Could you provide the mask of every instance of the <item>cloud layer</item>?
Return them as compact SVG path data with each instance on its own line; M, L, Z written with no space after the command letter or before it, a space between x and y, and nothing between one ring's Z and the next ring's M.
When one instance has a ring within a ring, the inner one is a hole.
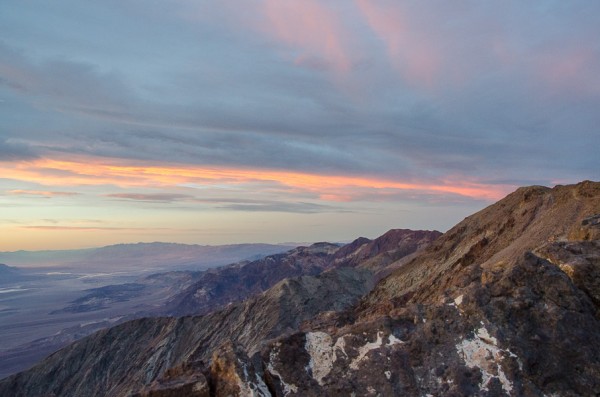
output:
M0 9L0 207L28 206L32 198L49 197L46 218L69 218L58 202L68 202L76 212L103 212L99 208L129 207L133 201L165 212L163 216L177 218L178 211L314 214L335 212L354 219L376 207L394 211L449 204L474 210L521 185L566 183L598 178L600 108L600 5L582 1L537 4L523 2L439 4L388 1L250 0L243 6L232 0L215 2L182 0L144 5L132 0L85 3L63 0L48 5L43 2L3 2ZM444 228L452 225L424 217L417 226ZM468 209L460 209L455 217L457 221ZM134 225L140 219L123 220Z

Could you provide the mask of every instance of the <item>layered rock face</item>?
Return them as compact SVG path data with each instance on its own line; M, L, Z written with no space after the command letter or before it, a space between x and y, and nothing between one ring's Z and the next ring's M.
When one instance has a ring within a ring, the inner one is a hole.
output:
M367 241L355 241L353 249L337 250L339 267L315 277L307 276L283 281L259 296L208 316L137 320L91 336L51 356L36 367L0 382L0 395L118 395L161 396L178 395L201 396L468 396L593 396L600 395L600 183L584 182L569 186L523 188L460 223L418 253L387 262L393 253L374 265L369 261L381 254ZM361 249L372 253L364 260L352 259L360 256ZM391 274L371 288L373 282L386 272Z

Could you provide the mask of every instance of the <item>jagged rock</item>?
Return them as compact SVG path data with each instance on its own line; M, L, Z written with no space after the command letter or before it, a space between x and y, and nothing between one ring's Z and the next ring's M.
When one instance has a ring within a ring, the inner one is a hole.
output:
M419 251L433 242L442 234L437 231L416 231L405 229L393 229L372 241L364 238L360 238L349 244L343 247L334 254L333 261L334 266L338 267L343 266L356 266L369 269L375 272L385 270L388 265L402 258L410 255Z
M255 367L241 346L229 342L217 349L213 355L210 371L213 388L213 395L218 396L245 396L266 397L271 396L271 392L264 379L264 374L260 371L255 370Z

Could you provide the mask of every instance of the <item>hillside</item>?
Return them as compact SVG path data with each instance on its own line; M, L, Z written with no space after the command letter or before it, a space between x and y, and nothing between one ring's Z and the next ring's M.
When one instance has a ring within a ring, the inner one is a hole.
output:
M172 318L148 318L131 321L97 333L74 344L54 354L29 371L8 378L0 384L0 395L44 395L49 392L62 396L113 396L128 395L141 389L160 387L165 383L184 387L189 381L188 376L191 371L194 378L203 378L204 364L209 362L214 351L233 340L249 354L259 351L266 341L297 329L302 321L308 320L324 310L339 310L346 307L368 291L371 284L370 272L363 270L341 269L315 277L307 276L280 282L267 292L243 303L231 305L224 310L204 316Z
M287 252L273 255L247 263L240 263L209 270L201 274L196 282L172 298L168 303L164 315L182 315L205 314L231 303L239 301L266 290L285 278L319 274L325 270L343 267L357 267L366 268L375 273L395 260L408 256L424 248L442 234L436 231L418 231L394 229L371 241L362 237L344 246L327 243L317 243L307 247L298 247Z
M418 253L395 259L392 248L373 274L373 259L381 254L373 245L364 259L350 260L369 247L370 241L358 240L350 248L337 250L351 267L340 265L315 277L308 276L282 281L257 297L205 316L138 320L95 334L54 354L30 370L0 381L0 395L61 395L218 396L236 395L343 396L351 395L464 396L596 396L600 391L600 183L586 181L576 185L521 188L497 203L465 219ZM391 274L371 288L373 282L384 272Z
M353 392L367 396L372 389L385 395L527 395L594 396L600 393L600 323L599 319L600 231L600 183L584 182L577 185L549 188L537 187L521 188L497 203L467 218L437 240L432 245L381 282L355 308L325 324L282 341L263 352L263 367L280 374L272 386L282 395L286 389L295 391L289 395L342 395ZM305 358L295 361L285 359L291 355ZM313 371L300 371L303 364L312 367Z

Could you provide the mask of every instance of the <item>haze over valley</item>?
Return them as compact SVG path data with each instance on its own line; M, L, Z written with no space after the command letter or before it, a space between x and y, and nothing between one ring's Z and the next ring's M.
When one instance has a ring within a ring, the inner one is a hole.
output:
M207 246L155 243L110 246L94 249L68 251L14 252L0 252L0 263L9 263L16 266L0 265L0 378L26 368L44 356L69 343L94 331L134 317L151 314L161 308L167 300L181 291L199 277L198 273L204 270L241 261L255 260L266 255L285 251L292 247L283 245L253 244L222 246Z

